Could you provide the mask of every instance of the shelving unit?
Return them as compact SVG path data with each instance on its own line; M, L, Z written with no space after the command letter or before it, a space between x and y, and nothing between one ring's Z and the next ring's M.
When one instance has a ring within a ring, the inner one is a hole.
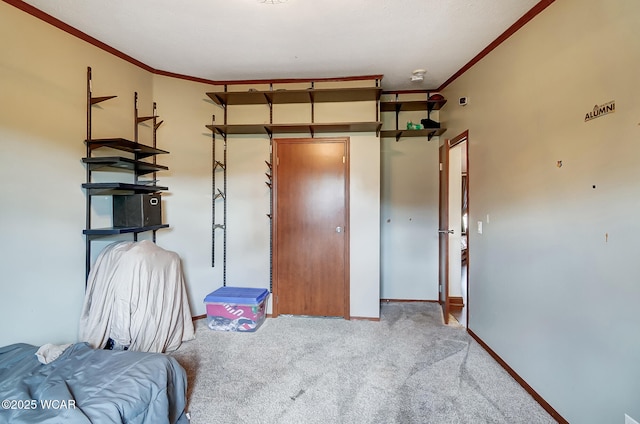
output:
M398 142L401 137L425 137L429 140L436 136L442 135L446 130L446 128L428 128L417 130L401 129L399 125L399 116L401 112L426 111L428 119L432 110L440 110L446 103L446 99L430 100L412 100L404 101L398 100L398 95L397 93L395 101L380 101L380 112L395 112L395 129L387 130L380 130L381 137L394 137Z
M223 91L207 92L206 95L216 104L223 108L223 123L216 123L214 118L211 124L205 127L212 131L213 143L213 169L212 208L213 212L212 235L212 266L215 266L215 249L216 229L223 229L223 285L226 285L226 242L227 236L226 215L226 148L228 135L239 134L263 134L269 136L270 148L270 158L265 162L268 168L266 184L271 191L272 151L272 141L275 134L309 133L313 138L317 134L343 132L374 132L379 136L382 125L379 113L379 104L382 91L379 78L375 78L375 87L323 88L315 88L312 81L309 89L273 89L272 83L269 90L229 91L226 84ZM375 120L358 122L315 122L315 104L329 102L358 102L360 101L376 101ZM267 105L269 109L269 123L243 124L227 124L229 105ZM279 104L310 104L310 121L305 123L273 123L273 106ZM222 137L225 151L224 168L224 189L222 192L216 185L215 171L219 168L215 158L216 144L216 134ZM223 224L216 224L216 200L224 201L224 213ZM272 268L273 237L273 229L270 223L270 263ZM268 218L272 219L273 201L271 196ZM272 283L272 269L270 270L270 286Z
M379 133L382 124L376 111L376 121L354 122L315 123L314 103L326 102L379 101L382 90L379 86L379 80L376 80L376 87L365 87L330 89L280 89L264 91L230 92L226 91L205 93L216 103L224 108L224 124L206 125L210 130L223 136L230 134L266 134L271 138L273 134L308 133L313 137L318 133L347 132L374 132ZM227 125L227 105L256 105L263 104L270 106L270 124L247 124ZM307 103L311 105L311 118L309 123L283 124L273 124L272 119L272 105L277 104L290 104L293 103Z
M208 92L207 94L213 101L222 106L231 105L268 104L305 103L334 102L344 102L378 100L382 92L382 88L376 87L335 88L329 89L317 89L313 88L303 89L279 89L263 91L255 90L243 92L234 92L230 91L216 92Z
M170 153L156 147L156 131L163 121L157 122L156 103L153 104L153 115L146 117L138 117L137 92L134 96L135 126L133 141L122 138L112 138L92 139L92 106L117 97L113 96L94 97L92 93L91 74L91 68L87 67L87 130L85 143L86 147L86 156L82 160L86 167L86 182L81 185L86 190L86 225L83 231L86 243L86 271L85 278L89 276L91 256L91 241L97 238L114 235L127 234L133 234L136 241L138 233L152 231L154 243L156 236L156 230L170 226L165 224L136 227L120 227L92 228L91 212L93 196L132 194L154 194L169 188L156 185L156 172L169 169L156 163L156 155ZM134 181L130 183L120 182L93 182L92 173L98 171L109 171L124 170L132 172ZM138 123L152 120L153 142L151 146L138 143ZM94 151L99 149L111 149L117 153L122 152L134 157L117 156L93 156ZM152 174L152 179L148 181L140 181L138 176ZM153 158L152 162L145 161L144 158Z

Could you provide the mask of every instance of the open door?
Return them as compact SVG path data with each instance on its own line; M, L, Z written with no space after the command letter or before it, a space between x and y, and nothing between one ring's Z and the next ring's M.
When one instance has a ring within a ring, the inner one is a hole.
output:
M444 143L439 149L440 164L439 181L439 285L439 302L443 311L444 324L448 324L449 318L449 236L450 232L449 227L449 193L448 189L449 177L449 141L447 138Z

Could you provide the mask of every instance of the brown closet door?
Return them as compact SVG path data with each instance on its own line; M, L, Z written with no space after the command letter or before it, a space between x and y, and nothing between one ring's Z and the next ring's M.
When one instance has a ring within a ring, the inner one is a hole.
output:
M348 316L348 138L334 139L276 139L274 153L274 292L277 303L274 307L274 313L317 316Z

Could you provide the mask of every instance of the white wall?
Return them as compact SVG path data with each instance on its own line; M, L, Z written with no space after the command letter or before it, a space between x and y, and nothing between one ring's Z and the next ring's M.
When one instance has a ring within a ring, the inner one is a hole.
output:
M350 314L354 317L378 318L380 314L380 203L380 140L373 134L365 134L351 134L350 139L350 250L350 289Z
M212 91L214 87L204 84L157 75L153 77L154 95L160 117L164 122L157 131L158 146L169 151L169 155L160 156L157 161L168 166L170 170L158 173L159 184L169 186L169 191L163 195L163 219L171 228L157 232L157 243L164 248L178 252L182 261L193 316L205 314L203 299L209 293L221 286L222 267L211 268L211 198L212 140L211 133L204 125L211 123L211 115L216 112L210 99L204 94L208 91Z
M462 190L462 150L465 143L461 143L451 148L449 152L449 182L448 186L449 192L449 212L448 216L449 226L454 232L449 235L449 284L448 288L449 296L456 297L462 297L461 284L461 230L462 210L461 206Z
M434 137L430 141L425 137L404 137L397 141L393 138L381 138L381 188L380 192L381 262L381 298L386 299L421 300L438 300L438 203L439 137ZM422 118L426 118L426 112L400 112L398 127L403 128L409 120L418 124ZM395 113L382 113L383 129L395 129ZM400 100L425 100L426 95L402 94ZM431 113L431 119L438 120L438 111ZM393 101L393 96L387 100Z
M637 274L637 211L640 195L640 125L640 78L640 39L638 31L639 1L564 0L555 2L443 91L451 104L440 113L452 135L469 129L470 195L469 328L478 335L570 423L623 423L625 413L640 420L640 315L636 312L640 291ZM616 100L616 112L585 123L583 118L595 105ZM476 221L486 221L486 214L491 216L481 236L474 229ZM469 105L462 107L455 103L460 96L469 96Z

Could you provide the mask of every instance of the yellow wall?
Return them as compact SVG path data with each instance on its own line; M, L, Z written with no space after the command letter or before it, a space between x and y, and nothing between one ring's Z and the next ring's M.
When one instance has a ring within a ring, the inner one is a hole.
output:
M444 90L450 104L440 113L451 137L469 129L469 198L470 224L469 259L469 326L570 423L624 422L624 414L640 419L640 336L640 316L636 313L640 287L634 266L637 261L637 209L640 196L640 102L640 39L638 29L640 2L623 0L558 0ZM597 104L616 101L616 112L585 123L584 117ZM457 106L457 99L465 95L470 99L467 106ZM484 222L483 235L477 234L477 221Z
M212 113L220 123L223 112L204 95L216 86L155 75L120 59L2 2L0 8L0 174L2 178L0 218L2 271L0 305L0 345L16 342L43 344L75 341L84 292L85 254L85 194L80 185L85 181L85 168L80 158L85 157L86 117L86 66L93 67L93 96L115 95L119 97L92 107L93 137L134 137L134 94L137 90L139 115L151 115L153 101L157 102L159 118L165 121L158 131L158 146L171 152L158 157L158 163L169 166L169 171L157 173L161 184L170 188L163 196L163 220L172 227L158 232L159 245L182 256L193 315L204 314L203 297L221 285L221 251L217 251L217 268L211 268L211 136L205 125L210 124ZM265 161L269 157L267 136L231 136L229 142L229 227L227 280L229 285L268 287L269 280L268 191L264 183ZM343 133L351 138L351 215L360 217L351 221L351 315L366 317L379 317L379 140L374 133ZM93 196L92 227L110 226L110 199L106 196ZM375 120L375 102L365 105L347 107L354 116L345 118ZM283 121L305 120L305 108L283 108L277 112ZM151 144L152 131L148 124L139 125L139 142ZM256 112L243 110L231 118L255 122ZM336 107L315 112L320 119L335 120ZM93 242L93 259L112 238Z
M0 128L0 221L2 269L0 304L1 344L20 341L36 343L73 341L77 336L77 324L84 292L84 253L85 197L81 185L85 178L85 170L81 160L85 153L84 141L86 134L86 70L89 65L94 68L94 90L97 95L119 94L102 112L94 125L94 136L133 136L133 93L137 90L143 103L151 102L152 79L148 72L123 61L32 17L5 3L0 3Z

